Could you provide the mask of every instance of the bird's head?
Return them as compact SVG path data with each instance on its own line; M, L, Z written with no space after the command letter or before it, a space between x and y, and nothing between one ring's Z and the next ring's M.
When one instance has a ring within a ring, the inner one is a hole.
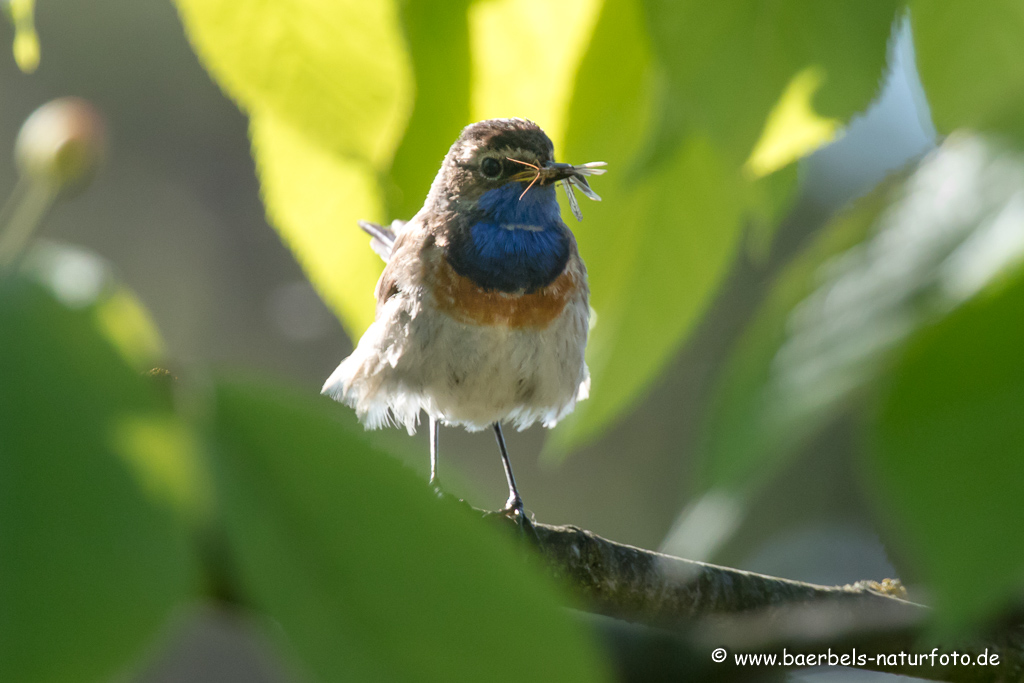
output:
M516 219L516 215L523 212L534 213L539 204L555 205L554 185L559 181L569 180L591 198L598 199L585 180L585 175L603 173L604 169L594 168L589 165L579 167L555 162L552 141L537 124L525 119L510 118L485 120L466 127L450 149L431 189L431 200L464 211L478 209L503 214L497 218Z
M514 118L486 120L466 127L450 149L432 186L425 208L428 213L427 222L437 230L446 249L448 259L457 272L471 278L481 286L506 291L531 290L548 283L562 271L570 250L571 235L562 220L555 194L555 185L560 181L568 181L596 199L584 176L604 171L592 165L578 167L555 162L552 142L540 127L528 120Z
M520 184L519 193L523 192L540 169L546 168L554 159L553 143L540 127L528 120L513 118L487 120L467 126L449 150L433 188L460 204L474 203L489 191L513 183ZM539 185L550 184L546 178L535 183Z

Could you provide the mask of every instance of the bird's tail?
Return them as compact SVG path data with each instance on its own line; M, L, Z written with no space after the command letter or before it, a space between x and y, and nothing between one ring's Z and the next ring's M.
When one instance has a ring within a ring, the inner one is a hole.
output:
M359 221L358 224L363 230L371 236L371 247L386 263L389 261L396 238L396 231L405 225L405 221L394 220L389 228L378 224L367 221Z

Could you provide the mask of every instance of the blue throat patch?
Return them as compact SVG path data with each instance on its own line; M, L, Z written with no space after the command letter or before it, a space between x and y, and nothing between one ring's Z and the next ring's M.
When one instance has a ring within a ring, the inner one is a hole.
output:
M532 187L520 201L524 185L519 182L509 182L485 193L478 201L474 221L467 231L455 236L448 254L449 262L457 273L469 278L482 288L510 292L523 290L530 292L550 284L562 273L568 260L570 240L567 229L562 222L553 185Z

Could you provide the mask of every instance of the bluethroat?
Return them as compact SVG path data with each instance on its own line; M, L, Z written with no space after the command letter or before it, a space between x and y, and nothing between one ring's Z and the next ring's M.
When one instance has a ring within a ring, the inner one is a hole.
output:
M589 319L587 273L571 231L562 220L554 189L561 180L575 216L581 218L573 187L597 200L585 177L605 172L600 162L574 166L554 161L552 140L533 122L517 118L487 120L466 127L447 153L421 210L407 222L395 221L388 227L362 221L359 225L371 235L371 246L387 264L376 286L376 317L350 356L344 360L324 384L323 393L354 408L367 429L402 423L413 434L422 410L430 423L431 482L436 486L439 425L458 425L475 432L491 426L497 439L509 489L505 512L522 516L523 504L515 483L500 423L509 421L521 430L537 422L551 428L589 394L590 377L584 358Z

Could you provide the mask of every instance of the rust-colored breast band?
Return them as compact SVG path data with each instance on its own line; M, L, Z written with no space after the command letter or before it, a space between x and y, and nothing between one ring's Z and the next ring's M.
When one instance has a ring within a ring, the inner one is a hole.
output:
M542 329L559 316L578 285L569 268L548 286L529 294L518 294L482 289L471 280L456 273L443 259L436 271L437 277L432 290L439 309L460 322L479 325L503 325L515 329L531 328Z

